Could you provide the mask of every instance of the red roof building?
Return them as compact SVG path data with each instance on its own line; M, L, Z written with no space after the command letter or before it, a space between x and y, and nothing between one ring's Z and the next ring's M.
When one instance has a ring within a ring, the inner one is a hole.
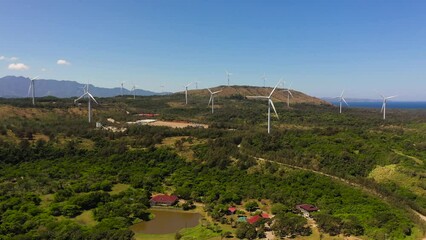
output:
M149 202L150 202L151 206L169 206L173 205L178 201L178 197L173 195L169 196L169 195L160 194L152 197Z
M263 218L268 219L271 217L266 213L262 213L261 216Z
M237 209L236 207L229 207L228 210L229 214L235 214L235 213Z
M248 223L253 224L262 219L263 219L262 216L258 215L256 215L252 217L247 220Z
M311 212L318 211L319 209L313 205L309 204L302 204L298 205L295 207L301 211L304 210L304 211Z

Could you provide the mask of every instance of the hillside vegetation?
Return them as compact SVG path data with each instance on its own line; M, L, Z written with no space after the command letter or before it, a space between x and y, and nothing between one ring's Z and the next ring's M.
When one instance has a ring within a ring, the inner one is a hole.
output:
M0 99L0 235L5 239L81 239L131 239L135 235L127 228L137 221L150 220L148 199L153 193L168 192L176 194L185 200L203 204L213 223L224 222L225 211L230 205L242 203L250 199L268 199L275 208L276 221L286 223L272 228L277 235L310 235L307 229L288 228L290 222L301 221L294 212L296 203L312 203L322 210L313 216L321 232L334 236L340 234L356 236L362 239L421 239L425 231L425 225L412 210L426 214L426 111L390 110L386 121L382 120L377 109L346 109L341 115L337 108L304 95L316 103L292 103L288 109L283 91L274 93L277 109L280 119L272 118L272 133L266 134L267 101L245 99L243 95L264 95L269 89L242 87L224 88L224 95L219 95L215 100L216 111L213 115L207 105L209 97L205 90L190 91L188 106L184 104L184 94L176 94L167 96L99 98L100 105L94 105L94 118L106 127L125 128L123 132L94 128L95 123L87 124L87 106L83 100L80 106L74 105L72 99L42 98L33 108L28 99ZM166 121L184 121L207 124L209 128L175 128L125 124L143 118L154 118ZM238 235L245 226L240 226L231 234ZM138 115L142 113L157 114L150 117ZM293 91L296 101L299 93ZM242 94L233 94L237 90Z

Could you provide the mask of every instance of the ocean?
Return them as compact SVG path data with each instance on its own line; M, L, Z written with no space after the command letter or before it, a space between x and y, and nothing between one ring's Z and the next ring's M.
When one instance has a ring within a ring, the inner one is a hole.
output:
M386 107L388 109L426 109L426 102L406 102L400 101L402 102L394 101L388 101ZM349 107L364 108L378 108L380 109L382 105L382 102L352 102L348 101ZM334 101L330 102L334 105L339 106L339 102ZM344 103L343 104L344 107L347 107Z

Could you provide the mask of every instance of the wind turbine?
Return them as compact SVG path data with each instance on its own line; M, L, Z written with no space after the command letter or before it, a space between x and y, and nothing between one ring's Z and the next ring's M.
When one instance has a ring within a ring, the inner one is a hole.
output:
M135 100L135 95L136 85L133 84L133 86L131 90L132 90L134 98Z
M85 89L84 90L84 94L82 95L78 98L74 100L74 104L75 103L82 98L87 97L88 99L88 121L90 124L91 120L91 115L92 117L91 110L91 100L93 100L97 105L98 103L93 96L89 91L89 84L87 84Z
M233 74L231 73L226 70L225 72L227 77L228 87L230 86L230 76Z
M290 96L293 98L292 92L290 91L292 83L292 82L288 85L290 86L286 89L284 89L284 92L287 92L287 106L289 109Z
M123 96L123 88L125 81L121 82L121 96Z
M397 95L386 97L380 94L380 95L383 99L383 103L382 105L381 112L383 112L383 118L385 121L386 115L386 108L387 100L393 98L397 97Z
M265 72L261 78L262 80L263 78L263 86L264 88L266 83L267 77L266 79L266 75Z
M212 108L212 113L214 113L214 96L219 93L223 91L221 90L213 92L208 88L207 88L211 95L210 98L208 105L209 106L211 102Z
M342 102L343 102L348 106L349 106L345 99L344 99L343 95L345 90L343 90L340 96L337 97L335 97L339 99L340 113L342 113Z
M279 118L279 117L276 110L272 100L271 98L273 93L274 93L275 89L277 88L281 81L279 81L271 92L269 96L245 96L248 98L263 99L267 99L268 101L268 135L270 132L270 128L271 110L271 105L275 113L277 118Z
M32 104L35 105L35 86L34 84L35 80L39 77L37 76L35 77L30 79L30 83L28 92L28 96L30 95L30 91L31 91L32 99Z
M194 83L195 82L190 82L192 83L187 83L189 84L185 85L185 103L187 106L188 100L188 87Z

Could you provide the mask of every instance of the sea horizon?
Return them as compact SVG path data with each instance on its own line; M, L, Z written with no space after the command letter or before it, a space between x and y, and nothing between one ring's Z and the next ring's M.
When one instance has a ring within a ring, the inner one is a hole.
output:
M388 101L386 107L386 108L391 109L426 109L426 101ZM380 101L347 101L349 107L362 108L381 108L382 106L382 102ZM328 101L332 104L336 106L340 106L338 101ZM343 102L344 107L348 107L344 104Z

